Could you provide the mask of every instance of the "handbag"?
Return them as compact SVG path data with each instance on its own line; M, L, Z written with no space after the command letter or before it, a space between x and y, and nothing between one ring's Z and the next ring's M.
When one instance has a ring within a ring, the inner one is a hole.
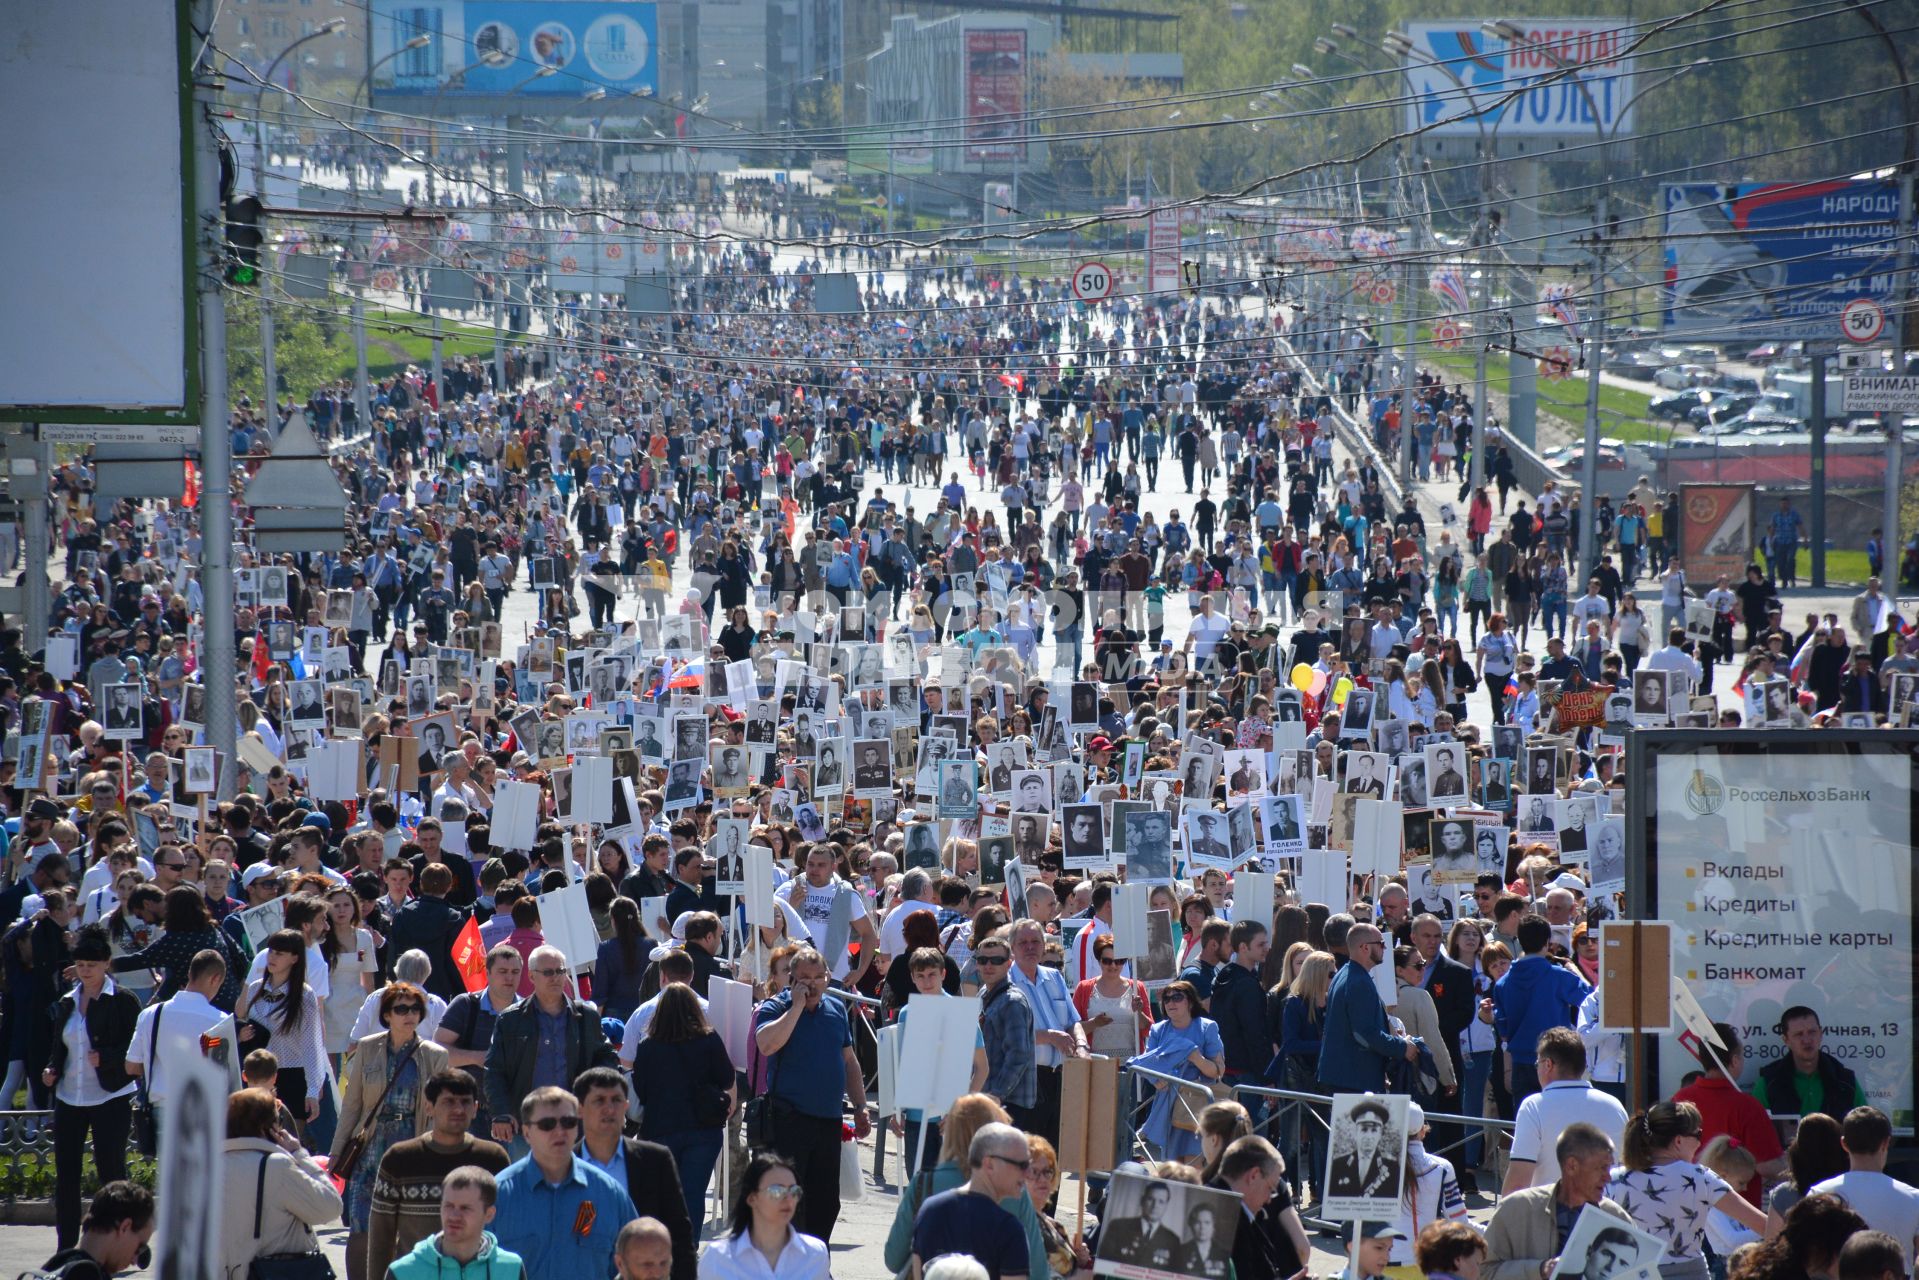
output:
M380 1112L400 1075L399 1066L414 1054L420 1042L417 1036L402 1056L401 1063L397 1064L375 1104L370 1108L358 1127L342 1147L339 1158L329 1163L329 1172L343 1183L350 1180L354 1169L366 1153Z
M1172 1126L1178 1130L1197 1134L1200 1130L1200 1116L1212 1102L1233 1099L1233 1089L1222 1082L1212 1081L1167 1086L1175 1090L1171 1116Z
M336 1274L323 1251L310 1251L255 1256L248 1264L247 1280L334 1280ZM256 1204L252 1238L257 1242L261 1237L264 1196L264 1181L270 1153L262 1153L256 1180Z
M146 1068L142 1075L131 1117L131 1136L135 1149L149 1159L157 1158L159 1146L158 1127L154 1107L151 1100L148 1082L157 1063L156 1056L157 1034L166 1005L163 1001L154 1008L155 1017L151 1023Z

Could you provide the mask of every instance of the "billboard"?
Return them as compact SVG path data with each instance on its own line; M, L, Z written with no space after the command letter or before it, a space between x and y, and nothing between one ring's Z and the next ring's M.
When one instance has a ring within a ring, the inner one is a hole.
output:
M1628 859L1629 915L1676 921L1674 967L1710 1018L1734 1025L1745 1045L1744 1086L1785 1051L1776 1025L1784 1009L1805 1004L1820 1013L1826 1051L1857 1076L1868 1102L1890 1114L1897 1128L1910 1133L1914 1120L1912 1020L1914 987L1912 868L1919 732L1887 730L1640 730L1629 737L1628 832L1643 832L1643 847ZM1650 1096L1670 1096L1696 1062L1673 1041L1661 1042ZM1769 1098L1774 1112L1798 1109Z
M966 159L971 162L1012 162L1024 158L1027 58L1027 32L1023 29L968 29L965 33L965 63L964 80Z
M1409 87L1406 127L1432 137L1476 139L1483 134L1509 139L1592 141L1597 129L1622 138L1632 133L1633 59L1621 54L1635 34L1625 20L1605 18L1509 19L1525 38L1512 44L1482 31L1482 18L1409 23L1406 34L1414 49L1402 64ZM1562 63L1582 65L1577 77L1554 79ZM1517 89L1525 92L1507 101L1504 97Z
M1755 544L1752 484L1683 484L1680 491L1679 559L1690 581L1703 590L1720 576L1727 576L1735 586L1742 581Z
M1795 183L1667 184L1661 190L1665 245L1662 326L1670 333L1744 341L1845 340L1895 345L1896 245L1899 197L1897 179L1841 179Z
M577 99L593 89L605 89L608 96L654 93L658 88L658 23L656 5L615 0L372 0L370 18L369 62L372 94L396 97L430 98L443 93L451 76L464 73L450 96L463 99L513 93L555 99ZM404 46L424 34L429 43L412 50Z
M0 274L15 302L0 360L0 419L38 422L197 424L200 416L199 333L195 261L197 233L193 132L201 126L184 61L200 43L192 38L187 0L99 0L95 3L12 6L11 36L0 49L0 113L17 123L8 136L8 170L43 175L42 180L8 183L0 195Z

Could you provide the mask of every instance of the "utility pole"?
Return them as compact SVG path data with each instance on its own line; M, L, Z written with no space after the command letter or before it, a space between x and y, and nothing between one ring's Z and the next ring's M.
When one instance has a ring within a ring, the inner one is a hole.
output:
M1808 341L1806 345L1811 381L1809 389L1810 467L1810 576L1814 590L1826 588L1826 539L1828 406L1827 399L1828 363L1832 355L1823 344Z
M1895 304L1901 308L1901 324L1895 351L1895 371L1904 373L1906 353L1913 348L1912 334L1907 330L1919 320L1911 305L1913 281L1913 232L1919 225L1919 206L1915 202L1915 165L1908 163L1901 170L1899 219L1902 232L1898 240L1898 265ZM1882 540L1885 575L1896 596L1903 553L1901 527L1901 493L1903 485L1903 429L1901 413L1886 414L1889 450L1883 497Z
M372 425L370 402L364 294L364 289L356 289L351 304L351 320L355 351L355 371L354 400L357 430L364 432L370 430Z
M259 272L258 303L260 314L264 410L269 432L277 434L279 426L277 410L276 334L273 307L273 267L269 264ZM266 193L265 179L268 160L264 129L261 118L264 108L263 102L255 112L255 142L254 191L265 219ZM263 256L271 257L271 244L263 242L259 249ZM259 94L263 98L268 89L262 87Z
M1418 245L1418 231L1408 175L1402 161L1396 160L1400 212L1405 228L1405 239L1401 251L1401 394L1398 474L1402 496L1410 498L1413 482L1414 433L1416 414L1418 294L1413 275L1413 255Z
M1600 399L1608 218L1608 197L1602 190L1597 199L1593 241L1592 281L1594 305L1588 318L1585 346L1586 400L1584 442L1580 476L1581 495L1580 552L1584 575L1590 576L1597 567L1599 555L1597 519L1598 509L1598 453L1600 433Z
M226 315L222 285L225 215L219 192L219 159L213 133L220 82L212 62L204 59L193 69L195 108L192 112L200 338L202 364L200 517L204 611L202 667L206 688L206 743L234 760L237 737L235 686L236 660L232 554L232 467L226 341ZM195 26L211 32L219 0L195 0ZM233 792L233 769L219 769L217 799L230 799Z
M1487 337L1481 326L1490 324L1493 286L1489 197L1489 157L1486 146L1482 142L1478 166L1478 213L1475 237L1476 254L1483 293L1473 323L1475 362L1473 423L1471 439L1470 490L1477 491L1486 481L1485 453L1488 404L1488 358Z

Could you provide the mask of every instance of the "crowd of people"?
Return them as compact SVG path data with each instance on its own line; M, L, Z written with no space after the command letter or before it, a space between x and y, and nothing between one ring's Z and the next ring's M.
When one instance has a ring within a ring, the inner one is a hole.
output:
M796 312L816 280L746 246L719 255L692 311L626 328L582 308L552 380L497 388L473 365L453 396L412 372L374 390L372 423L334 455L352 501L344 553L238 557L237 673L202 668L198 513L183 502L94 502L85 459L52 476L66 568L50 635L0 634L0 712L7 720L6 1093L53 1112L59 1275L123 1270L151 1232L153 1198L124 1178L169 1122L168 1062L228 1025L244 1084L227 1101L221 1265L232 1278L343 1223L349 1280L443 1276L801 1277L879 1273L873 1260L832 1255L850 1146L874 1136L879 1031L925 997L979 1000L969 1088L942 1112L878 1117L907 1169L884 1267L935 1278L1075 1275L1108 1258L1163 1274L1297 1277L1312 1260L1303 1216L1328 1198L1325 1124L1257 1088L1410 1096L1403 1173L1341 1150L1353 1186L1404 1184L1400 1219L1354 1230L1358 1273L1547 1280L1585 1204L1667 1240L1667 1278L1905 1275L1919 1195L1883 1175L1890 1123L1818 1041L1819 1011L1790 1009L1758 1091L1739 1091L1739 1039L1680 1094L1627 1114L1621 1036L1596 1029L1597 931L1624 891L1623 769L1606 724L1560 724L1559 694L1662 671L1661 722L1718 725L1713 663L1793 698L1724 712L1735 723L1902 722L1919 656L1876 581L1843 618L1810 616L1796 633L1761 562L1738 587L1687 580L1670 497L1646 483L1602 520L1606 551L1589 576L1573 565L1579 499L1519 494L1495 435L1473 491L1471 397L1426 376L1411 431L1419 475L1461 482L1458 528L1385 495L1401 423L1369 336L1297 363L1270 308L1215 298L1078 307L1062 286L925 263L863 281L897 326ZM1124 1061L1111 1171L1150 1179L1133 1218L1060 1208L1063 1064L1094 1056ZM1396 872L1309 882L1304 854L1354 848L1354 800L1397 796L1407 813ZM241 740L205 743L207 685L233 679ZM1180 1224L1159 1217L1185 1184L1240 1197L1245 1219L1230 1233L1197 1192ZM270 441L292 403L236 409L235 430ZM1482 1234L1465 1197L1503 1193ZM1767 1112L1805 1116L1787 1149ZM103 1185L83 1210L83 1154ZM1126 915L1144 884L1146 938ZM721 1019L747 999L744 1035Z

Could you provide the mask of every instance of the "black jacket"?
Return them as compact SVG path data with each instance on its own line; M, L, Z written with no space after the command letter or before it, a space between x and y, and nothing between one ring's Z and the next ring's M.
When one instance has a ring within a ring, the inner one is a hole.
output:
M1212 1020L1218 1025L1223 1043L1226 1068L1229 1073L1257 1077L1263 1076L1275 1053L1266 1014L1265 993L1258 974L1231 960L1220 966L1214 978L1209 1009Z
M453 965L452 947L467 918L466 914L442 898L423 896L409 901L395 913L387 942L388 955L395 959L413 949L421 950L432 960L432 970L426 983L428 992L448 1001L465 991L464 982Z
M1443 950L1438 951L1429 966L1429 973L1424 988L1434 1001L1446 1047L1457 1066L1460 1033L1469 1026L1476 1015L1476 1001L1473 970L1451 957Z
M698 1270L696 1238L686 1207L676 1163L670 1150L661 1144L629 1137L624 1139L628 1189L637 1214L654 1218L666 1226L671 1236L673 1253L672 1280L695 1280Z
M104 991L89 1004L86 1015L87 1035L100 1061L95 1073L100 1086L109 1091L119 1090L133 1082L126 1069L126 1054L131 1043L141 1006L136 996L121 987L109 993ZM75 1007L75 995L71 989L51 1005L50 1015L53 1034L48 1066L58 1076L66 1069L68 1052L63 1030Z
M1839 1119L1852 1109L1857 1092L1857 1079L1854 1073L1823 1049L1819 1055L1817 1071L1822 1087L1821 1105L1816 1110ZM1766 1083L1768 1110L1779 1112L1799 1106L1799 1098L1794 1081L1795 1072L1790 1054L1775 1059L1759 1072L1760 1078Z
M517 1117L520 1101L531 1091L539 1031L536 998L531 996L519 1000L497 1017L485 1063L485 1104L490 1115L497 1117ZM565 1080L569 1083L587 1068L598 1066L617 1067L618 1050L606 1041L597 1005L569 998Z

